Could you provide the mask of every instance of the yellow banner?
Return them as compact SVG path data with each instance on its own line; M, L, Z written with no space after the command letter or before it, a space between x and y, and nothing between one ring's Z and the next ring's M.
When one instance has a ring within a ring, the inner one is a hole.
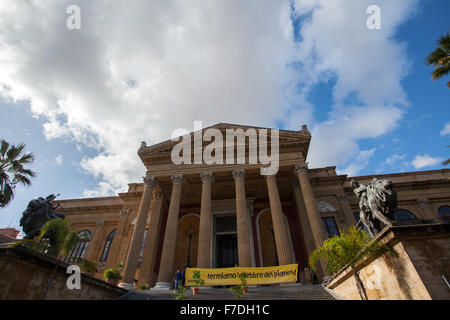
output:
M199 268L187 268L185 276L186 278L186 286L193 286L199 279L204 281L203 286L237 285L241 282L240 278L245 274L247 283L248 285L281 283L291 283L297 281L298 264L291 264L289 265L266 267L242 267L220 268L211 269Z

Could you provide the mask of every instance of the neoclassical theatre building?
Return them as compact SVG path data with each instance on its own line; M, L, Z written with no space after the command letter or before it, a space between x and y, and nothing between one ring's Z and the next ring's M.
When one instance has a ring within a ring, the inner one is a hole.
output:
M412 220L423 219L449 223L450 219L450 169L428 171L352 177L337 174L334 167L309 169L306 161L311 135L305 125L299 131L279 130L279 171L274 175L260 175L261 164L174 164L171 158L172 149L177 142L171 140L150 146L143 143L137 153L145 166L146 173L142 183L130 183L127 191L116 196L65 200L58 201L60 208L72 222L75 229L87 235L72 252L72 256L82 257L99 263L99 272L96 276L101 278L104 269L109 268L120 262L124 267L121 286L128 288L135 284L153 287L168 287L177 269L183 269L187 266L209 268L244 266L262 267L295 263L299 264L299 281L304 284L312 280L307 263L308 255L327 238L355 224L359 218L358 201L349 182L353 179L364 184L376 177L391 180L398 193L398 203L397 220ZM246 130L251 127L226 124L219 124L211 127L222 132L225 138L227 129ZM324 273L319 270L318 277L323 277ZM248 138L245 147L248 152Z

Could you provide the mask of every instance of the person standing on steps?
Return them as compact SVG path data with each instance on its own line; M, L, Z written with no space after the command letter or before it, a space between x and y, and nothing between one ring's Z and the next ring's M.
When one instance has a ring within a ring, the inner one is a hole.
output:
M174 277L174 286L173 290L175 290L181 285L182 281L182 274L178 268L177 270Z

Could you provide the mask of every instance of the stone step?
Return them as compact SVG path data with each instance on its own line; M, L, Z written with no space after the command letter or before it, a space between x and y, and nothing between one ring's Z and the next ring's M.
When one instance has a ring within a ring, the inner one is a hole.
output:
M290 286L253 287L248 287L248 292L243 296L242 300L334 300L334 297L320 285L292 285ZM235 293L229 290L229 288L200 288L199 294L193 295L192 290L188 288L185 292L186 300L229 300L235 299ZM175 300L176 294L171 290L166 291L132 291L123 296L117 299L130 300Z

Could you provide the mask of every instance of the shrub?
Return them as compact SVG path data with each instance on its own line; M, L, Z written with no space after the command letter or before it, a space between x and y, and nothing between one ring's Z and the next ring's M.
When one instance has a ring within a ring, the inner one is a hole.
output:
M327 273L332 274L338 271L349 263L355 263L364 257L373 254L381 254L387 252L394 253L393 249L385 245L381 245L378 241L371 241L371 240L367 232L357 229L354 225L345 231L339 236L334 236L324 241L323 245L312 253L309 258L309 264L313 270L317 270L317 264L320 259L324 259L326 264L326 269Z

